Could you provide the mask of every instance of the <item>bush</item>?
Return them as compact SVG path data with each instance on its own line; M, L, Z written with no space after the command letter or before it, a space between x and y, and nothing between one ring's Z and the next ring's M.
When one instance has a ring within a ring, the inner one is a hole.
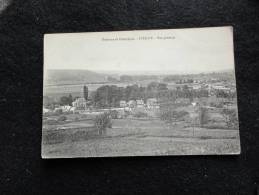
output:
M238 128L238 122L237 113L235 109L223 109L221 113L224 118L228 128Z
M94 120L94 124L96 129L98 130L98 134L101 135L105 133L106 128L111 128L111 126L112 128L111 117L109 113L105 113L103 114L97 115Z
M82 114L79 116L83 119L87 119L88 117L88 115L86 114Z
M223 108L223 105L225 105L221 102L211 102L210 105L211 107L222 108Z
M52 125L57 124L57 120L51 119L46 119L48 120L44 120L43 123L48 125Z
M171 123L175 122L176 118L175 115L176 111L170 110L166 111L165 111L160 114L160 119L168 123L173 124Z
M175 115L175 116L177 119L181 119L190 113L187 112L185 111L179 111L177 112L176 110Z
M61 121L66 121L67 119L67 117L62 115L63 116L61 116L56 120Z
M173 110L170 110L160 113L160 119L169 123L176 122L176 120L180 120L181 119L187 115L188 115L188 112L184 111L177 111Z
M130 113L129 111L124 111L124 116L127 117L131 114Z
M112 119L118 119L119 112L115 110L111 110L113 111L109 111L111 112L109 113Z
M63 113L62 109L56 109L55 108L54 113L59 115Z

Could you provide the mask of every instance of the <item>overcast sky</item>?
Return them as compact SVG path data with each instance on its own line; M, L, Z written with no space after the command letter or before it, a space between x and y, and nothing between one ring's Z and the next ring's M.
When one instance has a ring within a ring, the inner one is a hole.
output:
M132 31L85 33L48 34L44 38L44 69L85 69L95 71L120 71L124 72L131 71L151 71L188 73L197 72L219 71L234 68L233 45L233 32L232 27L216 27L212 28L196 28L186 29L164 30ZM140 40L142 37L152 37L152 40ZM119 40L121 39L131 39L129 40Z

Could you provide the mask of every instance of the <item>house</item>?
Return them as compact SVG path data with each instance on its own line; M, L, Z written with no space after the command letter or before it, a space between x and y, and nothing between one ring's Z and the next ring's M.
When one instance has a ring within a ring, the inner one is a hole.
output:
M147 98L147 103L146 103L148 108L152 109L157 108L159 108L158 100L155 98L149 98L148 100Z
M131 108L127 106L128 107L124 107L124 111L128 111L129 113L132 109Z
M120 107L124 108L124 107L128 106L127 105L126 101L122 100L120 102Z
M133 108L136 107L137 103L135 100L129 100L128 103L127 103L129 108Z
M80 110L81 109L86 109L87 107L87 100L86 102L85 98L77 98L73 103L72 101L72 106L75 107L75 108Z
M66 105L65 106L61 106L62 112L69 112L72 107L73 106Z
M197 90L201 89L201 85L197 84L196 84L192 86L192 89Z
M62 112L74 112L75 111L75 107L70 106L68 105L64 105L66 106L61 106Z
M137 106L139 108L143 108L145 105L143 100L142 99L140 100L136 100Z

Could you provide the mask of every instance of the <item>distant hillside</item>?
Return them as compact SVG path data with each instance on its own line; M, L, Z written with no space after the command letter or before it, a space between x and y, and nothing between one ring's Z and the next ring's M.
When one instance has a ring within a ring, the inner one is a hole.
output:
M163 78L164 82L170 82L174 81L187 79L202 80L206 80L215 79L222 80L235 81L235 74L234 70L228 70L224 71L212 72L206 73L192 74L174 75L169 75Z
M106 81L105 76L106 75L99 74L91 71L85 70L47 70L45 73L44 77L46 82L45 84L48 85L57 85L72 84L91 83L99 83L104 82Z

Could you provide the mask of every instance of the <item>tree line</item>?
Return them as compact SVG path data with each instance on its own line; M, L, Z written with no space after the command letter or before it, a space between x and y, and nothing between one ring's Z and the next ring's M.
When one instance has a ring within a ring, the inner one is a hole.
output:
M107 107L118 107L121 100L127 101L132 100L136 100L141 99L145 101L149 98L157 98L157 100L174 102L178 98L189 98L192 102L194 98L209 97L209 91L205 89L198 89L194 90L189 88L188 85L184 85L175 89L169 89L166 83L155 82L151 82L145 87L136 85L131 85L124 87L119 87L115 85L104 85L100 87L89 95L87 86L83 86L83 96L87 102L87 99L91 101L93 106L102 108ZM232 98L236 97L236 92L228 92L221 90L216 90L215 93L216 97L221 98ZM79 97L74 97L70 94L67 96L62 96L57 104L64 105L71 105L74 100ZM44 99L47 103L44 106L52 104L48 102L48 97L44 97Z
M148 87L139 86L137 85L133 85L125 87L120 87L113 85L106 85L99 87L96 91L92 93L91 97L93 104L97 107L118 107L121 100L127 101L132 100L136 100L141 99L145 101L149 98L166 99L173 101L179 98L190 98L190 99L202 97L208 97L209 94L207 90L190 90L187 85L182 88L178 88L174 90L168 88L167 84L163 83L156 82L152 82L146 86Z

